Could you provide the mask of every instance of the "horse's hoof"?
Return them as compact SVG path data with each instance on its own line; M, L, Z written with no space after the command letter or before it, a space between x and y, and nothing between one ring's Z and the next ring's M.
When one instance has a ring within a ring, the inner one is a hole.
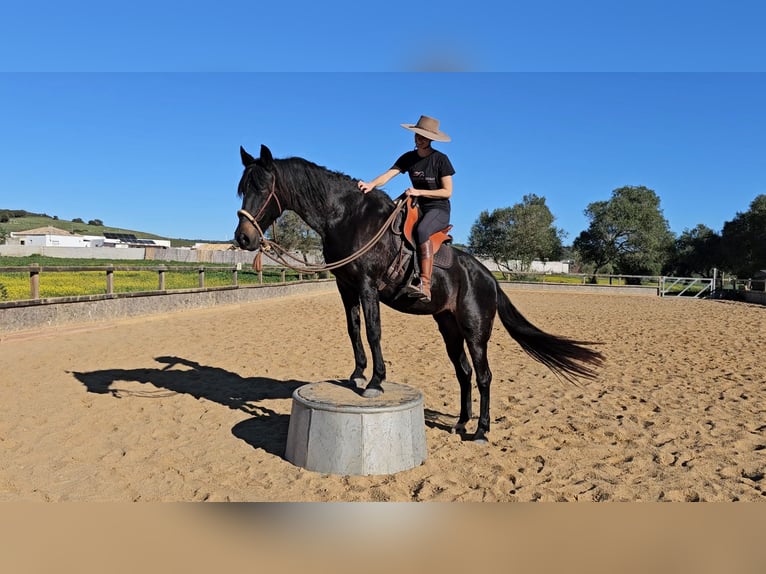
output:
M383 394L383 389L378 387L368 387L363 391L362 396L366 398L374 398L378 397Z
M367 380L363 377L353 377L349 379L349 385L353 388L364 388L367 383Z
M488 440L486 436L483 432L477 432L472 439L475 444L488 444Z

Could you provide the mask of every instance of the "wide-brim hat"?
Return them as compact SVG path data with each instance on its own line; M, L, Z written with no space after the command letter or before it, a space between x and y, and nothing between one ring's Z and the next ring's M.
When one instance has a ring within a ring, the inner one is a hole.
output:
M401 124L401 126L420 135L433 141L446 142L450 142L451 138L445 133L439 130L439 121L434 118L422 115L421 115L417 123L418 124Z

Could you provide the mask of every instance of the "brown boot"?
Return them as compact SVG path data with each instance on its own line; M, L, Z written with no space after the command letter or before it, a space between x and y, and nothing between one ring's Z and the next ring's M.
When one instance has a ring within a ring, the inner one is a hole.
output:
M408 295L417 298L426 303L431 301L431 278L433 266L433 250L431 241L428 240L418 246L420 266L420 284L417 291Z

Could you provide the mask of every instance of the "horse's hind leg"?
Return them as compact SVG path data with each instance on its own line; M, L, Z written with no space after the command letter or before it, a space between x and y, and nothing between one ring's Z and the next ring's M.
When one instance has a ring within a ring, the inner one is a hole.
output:
M483 337L477 340L469 338L466 339L468 347L476 373L477 386L480 394L480 407L479 418L476 432L473 440L477 442L487 442L486 433L489 433L490 421L490 389L492 378L492 374L488 364L487 353L487 338Z
M361 339L361 328L360 301L359 294L353 290L343 286L338 281L338 287L344 307L346 316L347 330L352 346L354 357L354 370L349 378L349 382L354 386L361 387L365 386L367 381L364 372L367 366L367 359Z
M472 371L465 352L464 340L453 314L446 313L435 316L440 332L445 342L448 355L454 366L456 375L460 386L461 397L460 402L460 414L458 420L451 432L464 432L466 426L472 415L472 389L471 385Z

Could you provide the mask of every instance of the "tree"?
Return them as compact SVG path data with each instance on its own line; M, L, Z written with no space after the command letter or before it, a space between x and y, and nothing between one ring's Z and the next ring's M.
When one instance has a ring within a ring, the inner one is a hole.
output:
M739 277L751 277L758 271L766 268L766 195L761 195L756 197L751 204L749 211L742 213L738 212L733 220L725 223L723 229L721 238L722 250L722 266Z
M104 225L102 220L98 219L88 220L88 225L98 226L102 226Z
M665 274L677 276L691 276L700 275L704 277L710 277L714 268L719 266L721 236L703 224L698 224L693 230L685 229L674 243L670 257L663 270Z
M510 207L496 209L491 213L483 211L472 227L469 238L469 245L471 252L477 255L491 258L500 269L509 272L515 270L517 260L522 270L528 270L534 259L558 259L562 250L562 242L565 232L553 225L555 219L545 203L545 198L530 194L524 196L522 202Z
M590 221L589 227L575 239L573 246L584 262L593 264L595 274L601 271L641 275L658 275L668 257L674 237L660 208L660 200L654 191L643 186L626 186L613 190L611 200L590 203L584 212Z
M267 231L267 235L274 241L286 249L302 253L305 261L308 253L321 251L321 241L318 235L295 213L291 211L286 211L275 223L275 231L272 227Z

